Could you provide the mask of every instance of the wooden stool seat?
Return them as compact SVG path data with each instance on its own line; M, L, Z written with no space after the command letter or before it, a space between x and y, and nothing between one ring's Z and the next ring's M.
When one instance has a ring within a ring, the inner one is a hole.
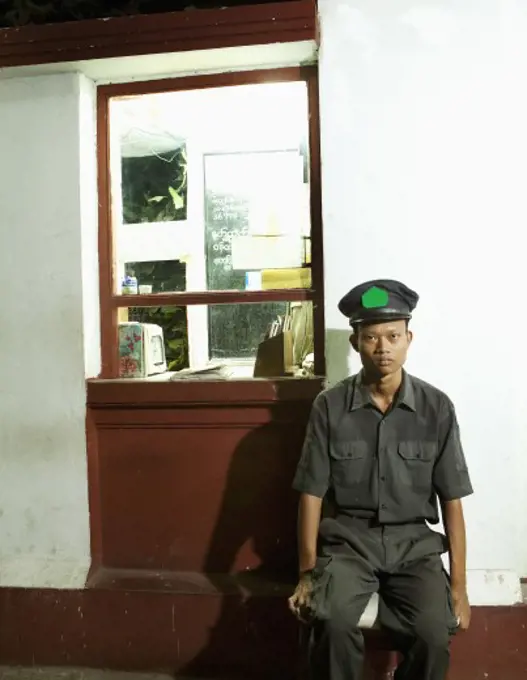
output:
M379 595L375 592L371 597L366 607L366 608L359 621L359 628L366 630L379 629L378 615L379 609Z

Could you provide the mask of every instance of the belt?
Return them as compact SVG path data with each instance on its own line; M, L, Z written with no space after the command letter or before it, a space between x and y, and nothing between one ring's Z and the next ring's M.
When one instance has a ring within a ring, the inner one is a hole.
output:
M345 514L339 514L335 519L345 525L352 526L354 525L369 528L394 527L399 526L421 526L426 525L425 520L418 520L411 522L391 523L387 524L379 522L378 517L362 517L352 516Z

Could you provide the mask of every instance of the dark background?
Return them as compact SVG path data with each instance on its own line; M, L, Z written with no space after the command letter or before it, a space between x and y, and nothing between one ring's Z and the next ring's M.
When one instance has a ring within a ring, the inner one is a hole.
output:
M0 0L0 27L20 26L30 24L58 23L68 21L116 16L177 11L191 11L197 9L206 9L241 6L246 5L268 4L272 2L289 2L293 0L123 0L111 2L104 0Z

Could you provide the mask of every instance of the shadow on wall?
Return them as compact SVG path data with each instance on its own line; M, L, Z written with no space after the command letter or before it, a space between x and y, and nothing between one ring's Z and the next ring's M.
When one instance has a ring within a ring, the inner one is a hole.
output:
M327 329L326 334L326 355L327 381L328 385L333 385L352 374L350 362L352 349L349 342L350 330L332 329Z
M297 495L290 487L301 451L311 404L310 398L296 402L278 402L271 409L271 421L255 429L242 438L233 454L225 480L222 502L203 568L221 603L218 619L210 630L207 641L199 654L179 672L185 677L221 677L223 672L231 678L262 680L271 677L296 677L303 660L299 645L300 628L287 609L287 598L293 591L297 576L296 533ZM330 369L329 380L335 383L349 374L349 330L329 330L327 334L327 362ZM249 544L253 558L240 558L242 549Z
M203 567L219 604L217 618L211 627L199 653L178 670L181 676L200 678L228 678L232 680L260 680L305 677L306 651L304 647L305 633L288 610L287 599L293 592L297 579L296 526L298 496L291 486L302 447L311 404L310 398L295 402L278 402L271 407L270 421L245 435L234 450L225 479L221 504ZM348 374L349 332L335 330L328 333L329 362L335 382ZM251 545L250 555L243 549Z
M301 449L311 402L307 401L278 405L272 408L272 421L252 431L241 440L233 455L226 480L222 503L203 569L221 601L219 617L210 631L206 645L198 655L180 671L181 675L192 677L227 677L241 680L250 677L256 680L291 677L296 674L299 627L287 608L287 598L293 591L297 576L296 531L297 496L291 486ZM251 545L253 556L250 567L239 558L240 551L247 543Z

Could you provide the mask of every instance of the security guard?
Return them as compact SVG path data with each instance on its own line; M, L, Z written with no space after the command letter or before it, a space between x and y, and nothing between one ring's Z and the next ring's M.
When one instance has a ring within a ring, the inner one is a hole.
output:
M349 340L361 358L363 371L322 392L314 402L301 458L294 480L294 488L301 493L299 508L299 582L288 604L300 619L313 621L310 669L314 680L360 680L362 671L364 641L357 624L373 592L380 592L379 616L381 625L389 630L403 659L395 675L396 680L445 680L448 668L450 635L469 626L470 610L466 589L465 527L461 499L472 492L453 404L444 393L402 370L413 335L407 326L419 296L399 281L379 280L365 283L351 290L339 303L339 309L349 320L353 331ZM438 501L442 511L446 537L428 527L439 522ZM335 512L321 519L322 500L330 499ZM444 571L441 554L449 550L450 574Z

